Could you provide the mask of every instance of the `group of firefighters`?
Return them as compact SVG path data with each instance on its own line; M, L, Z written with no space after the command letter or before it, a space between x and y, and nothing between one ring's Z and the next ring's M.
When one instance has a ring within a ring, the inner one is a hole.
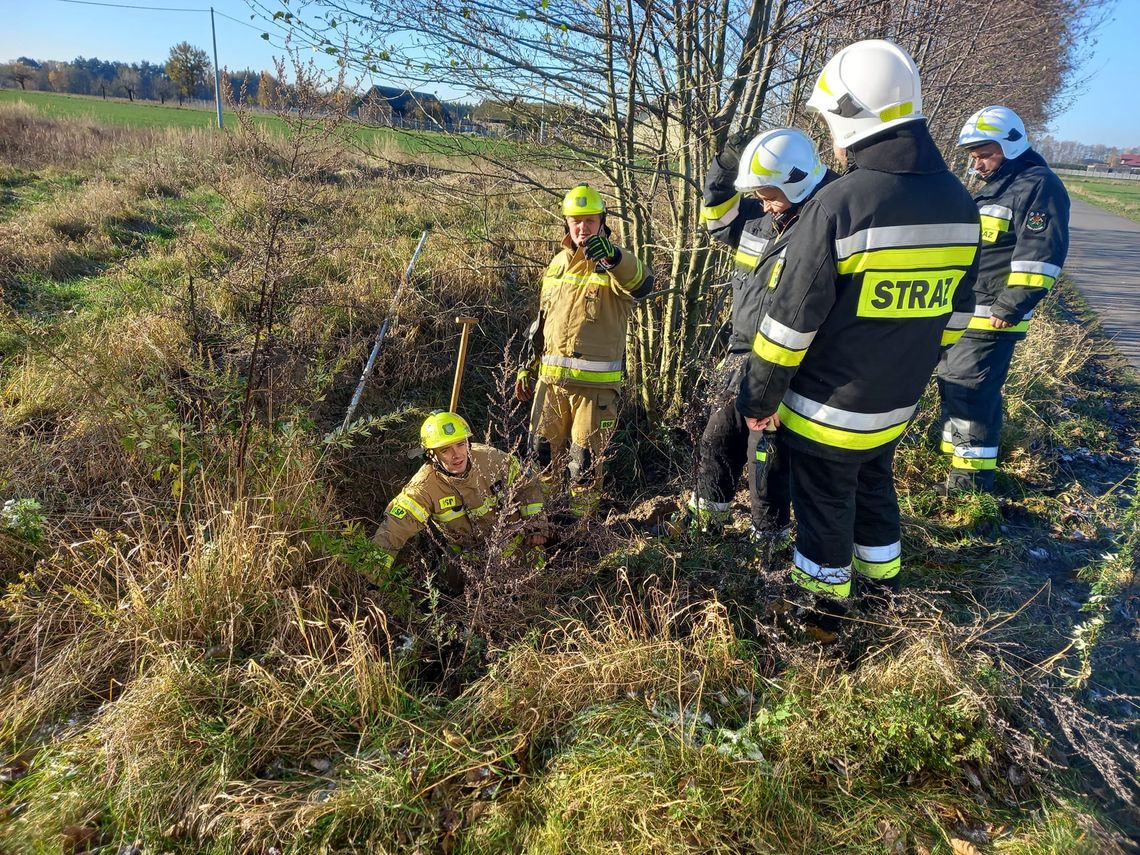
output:
M1055 282L1067 254L1069 201L1061 182L1029 144L1023 122L1008 107L988 106L971 116L958 136L982 188L972 199L933 143L922 113L919 73L910 55L892 42L868 39L845 47L825 65L806 107L828 126L841 175L824 166L809 136L785 127L729 142L707 170L701 217L711 236L734 251L730 343L711 388L708 420L700 445L697 482L683 512L690 524L706 529L725 525L742 468L748 472L753 538L766 545L788 537L794 509L795 537L790 576L826 616L852 596L895 588L901 567L900 516L892 469L895 450L935 369L942 408L941 448L950 458L949 476L935 488L944 494L993 490L1002 418L1002 390L1017 341L1024 338L1034 308ZM457 413L434 413L420 431L427 462L389 505L375 538L387 567L409 537L432 523L458 550L505 510L521 529L514 541L539 549L547 537L543 498L569 472L570 511L588 515L600 499L603 453L615 429L628 323L634 303L653 289L653 274L633 252L611 243L604 200L584 183L565 194L563 246L543 274L538 311L515 387L516 398L532 401L528 460L542 475L531 479L517 457L471 442L471 428Z

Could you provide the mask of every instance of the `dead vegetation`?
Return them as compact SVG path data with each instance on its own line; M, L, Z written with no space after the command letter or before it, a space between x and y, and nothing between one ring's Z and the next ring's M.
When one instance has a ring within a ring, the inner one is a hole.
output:
M627 505L683 490L698 408L674 425L649 425L631 404L616 447L610 516L562 532L541 571L503 557L504 529L482 559L457 566L461 589L448 587L448 562L427 542L380 589L367 590L371 524L415 463L404 457L423 414L446 400L457 313L482 317L465 387L465 410L502 447L517 441L524 413L510 402L505 348L532 311L534 277L559 235L526 187L467 169L400 170L350 158L327 135L283 140L248 129L227 145L193 135L149 141L163 157L142 156L137 137L65 150L52 168L30 153L4 154L14 210L0 220L4 304L0 322L0 498L37 501L0 519L2 614L0 845L13 852L112 851L141 839L147 851L742 852L1121 852L1128 842L1112 823L1135 822L1136 675L1106 657L1136 654L1137 615L1127 612L1135 565L1136 389L1102 373L1101 344L1082 333L1065 291L1040 315L1012 374L1000 495L952 505L928 490L943 475L928 399L898 458L910 590L889 607L859 606L836 645L820 646L788 615L772 608L784 575L736 537L650 538ZM374 417L336 433L365 352L421 227L436 226L363 404ZM20 113L28 146L70 133ZM163 225L126 242L111 232L136 218Z

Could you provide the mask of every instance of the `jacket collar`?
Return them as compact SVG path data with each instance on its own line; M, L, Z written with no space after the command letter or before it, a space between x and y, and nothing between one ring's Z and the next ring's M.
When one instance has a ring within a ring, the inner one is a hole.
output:
M1004 160L1000 166L987 178L981 180L986 184L1004 181L1014 177L1032 166L1047 166L1046 160L1031 147L1016 158Z
M870 139L856 144L848 149L849 169L863 169L896 174L931 174L949 170L932 138L924 120L911 122L892 128Z

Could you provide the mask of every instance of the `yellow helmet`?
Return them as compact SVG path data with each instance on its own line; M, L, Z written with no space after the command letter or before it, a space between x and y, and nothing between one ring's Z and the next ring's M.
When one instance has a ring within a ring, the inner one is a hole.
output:
M430 450L440 448L470 438L473 434L466 420L454 413L448 412L437 412L430 415L423 423L420 430L421 447L425 450Z
M606 214L606 206L599 192L586 183L582 183L571 189L565 196L562 203L562 216L584 216L594 214Z

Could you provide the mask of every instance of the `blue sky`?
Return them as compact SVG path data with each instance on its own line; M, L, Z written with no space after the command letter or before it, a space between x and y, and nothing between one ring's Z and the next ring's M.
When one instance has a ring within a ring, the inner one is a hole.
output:
M171 46L182 40L211 51L210 17L208 11L153 11L82 5L61 0L0 0L0 63L24 55L39 59L70 60L80 55L108 60L164 62ZM1050 129L1056 138L1126 147L1140 147L1140 111L1128 95L1140 82L1140 53L1135 42L1140 31L1140 1L1119 0L1108 24L1100 29L1091 60L1081 73L1087 79L1070 109L1052 122ZM106 0L113 3L181 9L206 9L210 6L227 17L216 16L219 64L231 68L272 69L275 49L259 37L265 28L250 20L250 11L244 0ZM445 98L452 93L437 92Z

